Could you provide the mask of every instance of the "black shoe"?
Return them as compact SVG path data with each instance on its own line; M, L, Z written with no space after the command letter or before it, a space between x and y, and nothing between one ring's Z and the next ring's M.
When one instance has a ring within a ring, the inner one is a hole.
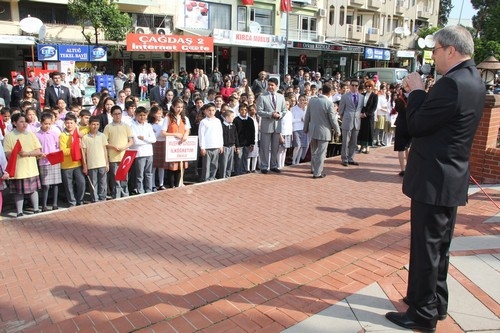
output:
M33 214L37 214L40 213L40 210L37 210L33 211Z
M45 212L49 211L48 207L42 207L42 212Z
M52 210L58 210L58 206L54 206L53 205Z
M24 216L23 213L18 213L16 217L19 217L17 218L22 217Z
M274 168L270 169L271 171L277 173L282 173L280 172L282 171L277 168Z
M408 317L407 312L388 312L385 316L388 320L399 326L404 328L418 330L424 332L435 332L436 320L431 321L427 321L423 320L421 322L417 322Z
M349 161L348 163L349 165L353 165L357 166L360 164L357 162L353 161Z
M348 167L349 163L348 165L348 162L342 162L341 164L346 167Z
M311 178L315 179L324 178L326 177L326 174L322 174L318 176L314 176Z
M398 175L402 177L405 175L405 171L401 171Z
M162 185L157 188L157 189L161 191L161 190L165 190L166 188Z
M270 171L266 170L261 170L260 172L263 174L266 174Z
M447 316L446 310L442 309L441 308L440 310L438 306L438 313L437 319L440 321L444 320L448 317ZM402 300L406 305L410 306L410 302L407 296L404 296Z

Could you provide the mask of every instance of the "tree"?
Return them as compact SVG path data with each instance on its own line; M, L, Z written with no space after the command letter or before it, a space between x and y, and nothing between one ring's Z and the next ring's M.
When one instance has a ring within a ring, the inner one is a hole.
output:
M452 0L441 0L440 3L439 15L438 20L438 25L439 27L443 27L447 24L450 13L454 6L452 4Z
M477 10L476 14L473 18L473 25L477 32L476 38L477 36L484 40L500 42L500 2L497 0L471 0L472 7Z
M99 41L99 37L103 32L106 39L118 42L123 41L126 37L126 33L131 30L132 22L130 17L126 14L120 13L116 0L68 0L68 7L70 14L75 18L82 29L81 32L89 44L92 44L92 38L95 37L95 44L97 45Z
M496 41L489 41L481 38L477 38L474 40L475 48L474 55L474 60L477 65L487 58L493 55L496 59L500 59L500 43Z

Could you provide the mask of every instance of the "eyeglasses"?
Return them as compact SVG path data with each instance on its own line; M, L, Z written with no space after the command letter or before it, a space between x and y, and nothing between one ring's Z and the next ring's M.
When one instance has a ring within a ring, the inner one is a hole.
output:
M445 48L448 46L440 46L442 47L433 48L432 50L432 54L435 54L436 51L443 48Z

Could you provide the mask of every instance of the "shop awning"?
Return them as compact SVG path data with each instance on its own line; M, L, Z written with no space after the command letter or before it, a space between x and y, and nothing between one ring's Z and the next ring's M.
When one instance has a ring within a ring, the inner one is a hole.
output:
M211 30L213 29L198 29L188 28L178 27L176 28L182 31L191 35L200 36L211 36L213 31Z
M6 44L27 45L34 45L35 43L35 37L29 36L9 35L0 35L0 44Z

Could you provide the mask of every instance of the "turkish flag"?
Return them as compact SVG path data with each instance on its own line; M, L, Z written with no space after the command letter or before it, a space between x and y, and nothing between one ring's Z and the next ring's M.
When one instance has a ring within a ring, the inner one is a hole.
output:
M5 123L2 115L0 115L0 129L3 136L5 136L6 123L5 125Z
M62 163L64 159L64 154L62 150L60 150L55 152L47 154L46 157L50 164L52 165L60 163Z
M281 11L284 12L291 12L292 10L292 0L281 0Z
M6 166L5 172L9 174L10 177L14 177L15 173L18 155L22 148L21 144L19 140L18 139L16 143L14 146L8 161L7 168Z
M242 5L254 5L254 0L242 0Z
M120 181L125 181L127 177L128 173L137 154L137 150L127 150L124 155L120 163L116 172L115 179L115 180Z
M70 150L70 154L73 161L78 161L82 159L80 143L80 139L76 128L73 132L71 145Z

